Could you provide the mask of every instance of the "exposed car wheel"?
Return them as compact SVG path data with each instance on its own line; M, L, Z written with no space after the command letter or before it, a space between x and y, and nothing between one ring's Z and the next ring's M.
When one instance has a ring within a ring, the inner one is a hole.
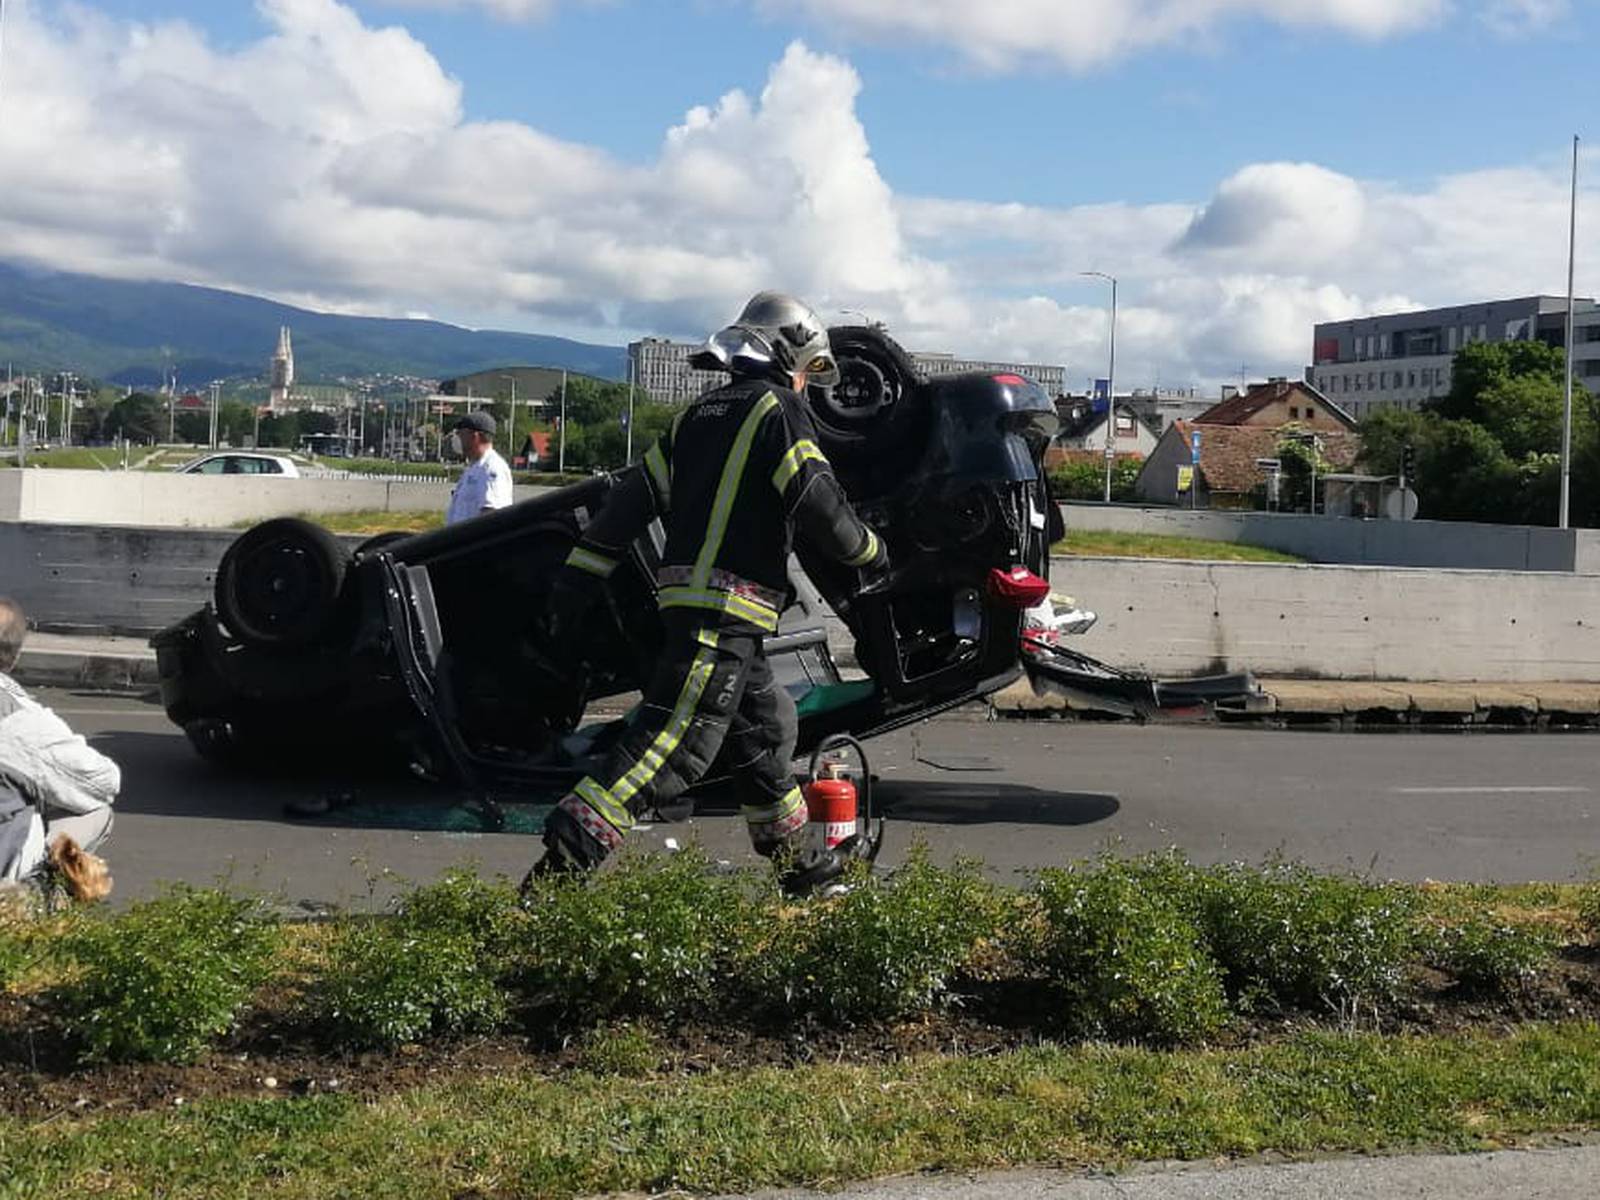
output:
M814 386L807 390L813 418L826 453L836 466L847 469L860 465L884 466L885 458L898 461L920 450L921 407L916 394L921 380L909 354L879 330L868 327L847 326L830 329L830 342L839 365L840 382L828 390Z
M303 646L315 642L338 616L340 593L350 558L349 552L329 531L299 518L278 518L261 523L245 532L227 549L219 565L215 585L215 597L219 616L231 633L246 644L275 647Z

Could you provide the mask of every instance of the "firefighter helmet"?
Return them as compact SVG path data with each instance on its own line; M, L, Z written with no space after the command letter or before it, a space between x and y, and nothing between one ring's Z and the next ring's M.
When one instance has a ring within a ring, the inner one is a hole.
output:
M690 365L700 369L729 371L735 374L763 375L777 372L786 378L802 372L810 383L831 387L838 379L838 366L830 345L827 330L813 310L798 299L780 292L764 291L753 296L733 323L710 336L703 348L690 358Z

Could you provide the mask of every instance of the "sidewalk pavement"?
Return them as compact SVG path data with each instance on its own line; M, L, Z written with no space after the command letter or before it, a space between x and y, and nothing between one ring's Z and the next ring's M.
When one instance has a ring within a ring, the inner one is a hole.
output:
M747 1200L901 1200L1394 1200L1397 1196L1427 1200L1590 1200L1600 1179L1600 1145L1571 1146L1474 1154L1344 1158L1316 1162L1238 1165L1146 1164L1113 1176L1063 1172L1012 1172L971 1175L926 1175L860 1185L824 1193L794 1190L760 1192Z
M124 692L146 692L158 686L155 651L141 638L70 634L29 633L13 675L25 687L57 687Z
M1339 723L1424 721L1469 724L1489 722L1534 725L1552 720L1594 723L1600 718L1600 683L1532 682L1525 683L1365 681L1261 679L1263 695L1246 716ZM15 676L24 685L144 692L157 686L154 652L143 638L35 633L28 637ZM1083 706L1055 695L1036 696L1027 681L1019 681L992 697L993 710L1003 715L1046 715L1083 710Z

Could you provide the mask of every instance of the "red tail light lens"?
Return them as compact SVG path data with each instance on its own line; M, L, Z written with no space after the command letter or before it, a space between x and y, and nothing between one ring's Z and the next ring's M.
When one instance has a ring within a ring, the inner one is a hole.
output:
M1023 566L1018 565L1006 570L995 568L989 572L987 587L989 594L1002 602L1020 609L1033 607L1048 597L1050 589L1049 583Z

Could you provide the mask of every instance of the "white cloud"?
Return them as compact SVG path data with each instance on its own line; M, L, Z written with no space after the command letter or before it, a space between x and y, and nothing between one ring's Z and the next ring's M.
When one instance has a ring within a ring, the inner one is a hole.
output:
M1567 17L1571 11L1571 0L1486 0L1481 15L1490 28L1503 35L1514 36L1540 31L1552 27Z
M497 18L508 21L526 21L543 19L557 7L559 0L387 0L388 3L406 7L444 9L480 9Z
M1434 25L1451 8L1451 0L992 0L978 5L966 0L921 0L911 5L900 0L810 0L804 10L808 18L879 40L911 39L947 47L987 68L999 69L1047 61L1080 71L1155 46L1186 43L1215 34L1231 22L1254 19L1291 27L1318 29L1371 39L1390 37ZM755 0L764 11L780 17L794 13L785 0Z
M1571 0L990 0L976 5L969 0L809 0L801 6L789 0L743 0L778 24L798 31L841 30L858 37L886 43L906 41L943 47L986 69L1000 71L1041 64L1083 71L1156 47L1205 45L1223 36L1230 26L1252 21L1370 40L1386 39L1435 27L1460 12L1471 12L1497 32L1514 36L1555 25L1570 11ZM447 9L478 9L504 21L537 20L547 17L563 0L388 0L402 5ZM615 2L611 0L564 0L569 4Z
M909 346L1067 363L1074 381L1102 372L1107 312L1104 288L1078 272L1106 270L1120 277L1119 378L1134 383L1187 383L1298 370L1309 348L1311 322L1413 303L1449 303L1560 288L1565 281L1565 165L1481 171L1408 192L1304 162L1243 165L1207 201L1052 208L894 195L877 168L855 105L861 81L848 63L793 44L757 94L733 91L667 124L655 160L633 165L518 122L464 120L461 87L409 33L369 26L336 0L263 0L269 35L236 49L220 49L182 23L125 25L77 8L62 16L11 0L0 162L17 165L0 199L0 256L93 273L224 285L344 311L409 313L617 340L643 332L694 334L725 320L759 287L798 291L830 316L851 307L885 320ZM1580 261L1580 282L1600 263Z

